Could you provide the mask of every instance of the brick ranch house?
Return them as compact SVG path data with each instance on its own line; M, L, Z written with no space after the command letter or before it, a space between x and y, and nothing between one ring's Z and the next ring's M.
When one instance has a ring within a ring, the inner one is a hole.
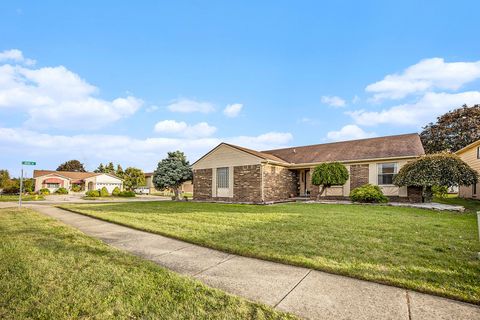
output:
M457 151L456 154L465 162L472 168L480 174L480 140L478 140ZM480 199L480 181L476 185L466 186L459 186L459 197L466 198L476 199Z
M106 187L110 194L116 186L122 190L123 188L123 180L113 175L104 173L84 172L53 171L50 170L34 170L33 175L35 182L35 191L45 188L49 189L53 194L58 188L63 187L70 190L73 185L78 185L83 190L98 190Z
M144 174L145 176L145 185L143 186L138 187L135 191L135 192L143 194L150 194L161 191L156 189L153 183L153 177L154 173L153 172L149 172ZM180 193L192 193L193 191L193 186L191 181L185 181L179 189Z
M261 152L230 144L222 143L203 156L192 165L194 176L193 182L194 200L252 203L268 203L287 200L298 197L317 199L320 188L311 184L311 173L314 167L320 163L338 161L345 165L350 174L349 180L342 186L328 187L322 196L325 199L343 199L349 196L350 190L368 183L380 186L384 194L393 201L418 202L422 200L421 189L413 187L398 187L393 184L393 177L404 164L425 154L419 135L415 133L348 141L270 150Z

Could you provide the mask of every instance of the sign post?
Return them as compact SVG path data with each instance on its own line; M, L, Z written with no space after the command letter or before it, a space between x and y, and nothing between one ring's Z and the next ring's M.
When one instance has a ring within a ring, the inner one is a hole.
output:
M23 185L23 166L26 165L36 165L36 162L32 161L22 161L21 166L22 164L21 169L20 185L19 196L19 207L23 206L22 205L22 201Z

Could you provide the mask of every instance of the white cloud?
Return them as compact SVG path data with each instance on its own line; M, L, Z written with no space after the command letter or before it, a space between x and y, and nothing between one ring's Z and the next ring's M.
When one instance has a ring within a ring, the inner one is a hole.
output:
M331 131L327 133L327 137L329 140L336 141L341 141L358 139L369 138L376 136L377 135L373 132L366 132L361 128L356 125L352 124L348 125L343 126L339 131Z
M322 96L321 98L321 102L324 104L326 104L333 107L342 107L346 106L346 101L343 99L337 96Z
M73 135L60 135L44 134L30 130L15 128L0 128L0 154L6 154L10 157L29 157L38 161L39 168L53 168L62 161L74 158L84 159L90 169L94 169L100 162L112 161L112 159L125 166L135 166L149 171L155 168L158 161L165 157L168 151L180 150L185 152L190 160L194 161L218 144L223 141L259 150L276 148L285 146L293 137L290 133L271 132L255 136L247 136L220 138L216 137L206 138L171 138L159 137L139 139L121 135L105 135L95 134Z
M243 107L243 104L235 103L237 104L231 104L227 105L223 111L224 115L230 118L233 118L238 116L241 111Z
M0 62L8 62L8 61L25 64L26 65L33 65L37 62L34 60L25 58L23 55L22 51L21 51L17 49L9 49L11 50L6 50L2 52L0 52Z
M212 135L217 131L216 127L212 126L205 122L201 122L194 125L188 125L185 121L178 122L174 120L164 120L157 123L154 128L154 132L160 133L173 134L186 137L207 137Z
M354 119L357 124L366 126L382 124L406 125L420 127L433 120L437 117L447 112L464 104L471 105L480 103L480 91L469 91L460 93L437 93L431 92L427 93L419 100L413 103L402 104L386 109L379 111L371 111L359 110L347 113Z
M421 93L436 90L457 90L463 85L480 78L480 61L472 62L446 62L441 58L433 58L423 60L409 67L399 74L392 74L388 75L382 80L366 86L366 91L374 94L373 100L392 99L400 99L412 94Z
M174 100L171 104L166 107L172 112L189 113L197 112L204 113L209 113L215 110L214 105L208 102L203 102L182 98L180 99Z
M143 102L139 99L132 96L117 98L110 101L97 98L98 89L81 78L76 74L63 66L41 68L37 69L15 65L5 64L0 66L0 108L9 108L25 112L28 116L27 125L33 128L86 129L96 129L114 122L122 118L130 116L138 110Z

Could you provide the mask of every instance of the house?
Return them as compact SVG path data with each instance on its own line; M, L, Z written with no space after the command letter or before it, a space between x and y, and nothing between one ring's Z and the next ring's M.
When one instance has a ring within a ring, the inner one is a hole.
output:
M456 154L465 162L472 168L480 174L480 140L478 140L457 151ZM466 198L476 199L480 199L480 182L475 185L467 186L459 186L459 197Z
M51 192L55 192L58 188L63 187L71 191L72 185L78 185L81 190L98 190L104 188L105 186L110 194L117 186L121 191L123 187L123 180L114 175L105 173L83 172L53 171L49 170L34 170L33 175L35 182L35 190L37 191L43 188L47 188Z
M157 190L153 184L153 172L149 172L151 173L145 173L145 186L138 187L135 191L135 192L145 194L151 194L156 192L160 192ZM185 181L180 188L180 192L183 193L192 193L193 191L193 186L192 181Z
M193 185L193 200L253 203L267 203L287 200L292 198L301 197L316 199L319 193L320 188L311 184L311 173L314 167L321 163L337 161L345 165L350 174L348 181L342 186L335 186L327 189L321 196L325 199L343 199L349 196L350 190L368 183L380 186L385 195L396 201L421 202L421 189L413 187L398 187L393 184L393 178L400 168L409 161L414 160L425 153L419 136L417 133L330 143L262 151L261 152L226 143L222 143L203 156L192 165L194 174Z

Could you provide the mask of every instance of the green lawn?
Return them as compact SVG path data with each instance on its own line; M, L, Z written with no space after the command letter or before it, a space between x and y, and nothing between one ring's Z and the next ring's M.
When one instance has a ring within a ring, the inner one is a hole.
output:
M45 200L44 196L40 195L23 195L22 197L22 201L36 201ZM4 202L19 201L19 196L17 195L0 195L0 202Z
M0 319L172 319L285 319L294 317L273 310L268 307L250 302L207 287L196 281L176 274L147 261L112 248L54 220L43 216L27 209L1 209L0 214Z
M302 266L398 286L480 304L480 262L476 254L480 251L475 214L462 214L401 207L354 205L289 204L266 206L177 202L149 202L141 203L70 205L63 207L102 219L169 236L228 252Z
M445 198L435 198L434 201L440 203L463 206L465 207L467 213L475 213L480 210L480 202L479 200L467 199L460 198L455 195L449 195Z

